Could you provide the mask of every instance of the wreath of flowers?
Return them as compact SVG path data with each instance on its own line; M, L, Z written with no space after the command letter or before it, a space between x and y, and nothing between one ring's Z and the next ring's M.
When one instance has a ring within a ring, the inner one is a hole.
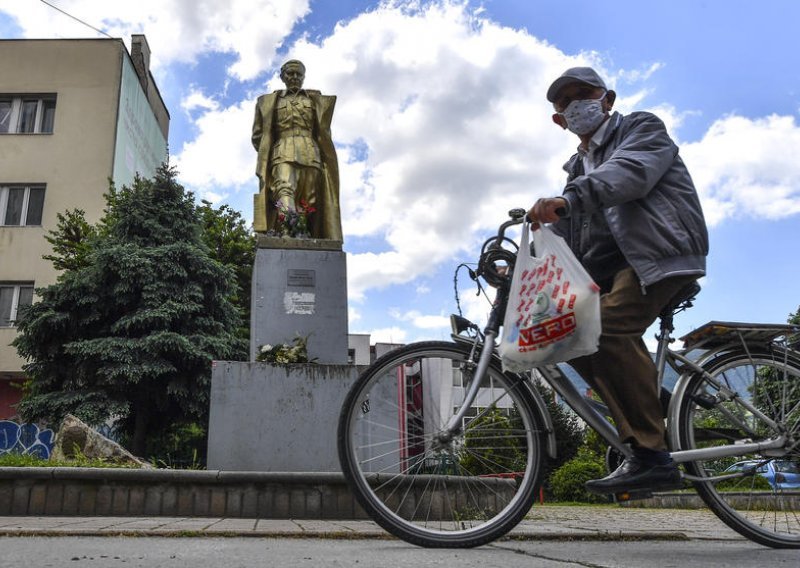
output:
M303 336L297 335L291 342L274 345L266 344L260 347L256 357L256 361L283 365L290 364L314 362L317 359L309 360L307 346L308 336Z
M277 218L277 222L274 233L282 237L303 238L310 238L311 236L308 223L310 215L316 212L316 209L308 204L306 200L301 199L296 209L282 202L275 202L275 206L278 212Z

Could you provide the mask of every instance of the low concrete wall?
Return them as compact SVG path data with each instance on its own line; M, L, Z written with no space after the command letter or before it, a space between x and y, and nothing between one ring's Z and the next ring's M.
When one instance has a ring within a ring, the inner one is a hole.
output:
M270 519L368 519L348 488L342 473L296 473L84 468L0 468L0 515L115 516L159 516L234 517ZM484 510L500 508L514 495L514 482L506 479L477 479L454 477L447 489L439 481L439 490L430 495L431 480L429 476L421 475L404 479L404 505L409 515L418 510L435 519L452 519L453 505L464 506L463 514L475 513L468 505L477 496L481 497L480 507ZM373 475L369 483L382 486L387 498L396 490L385 476Z
M341 473L270 473L217 471L68 468L0 468L0 515L171 516L213 516L259 518L332 519L367 519L366 515L352 496Z
M785 491L774 495L768 492L761 495L756 495L746 492L731 492L725 494L727 500L735 507L753 510L772 510L776 508L780 510L800 511L800 491ZM635 508L692 509L707 508L702 499L697 493L690 492L688 493L655 493L650 498L622 503L623 506Z

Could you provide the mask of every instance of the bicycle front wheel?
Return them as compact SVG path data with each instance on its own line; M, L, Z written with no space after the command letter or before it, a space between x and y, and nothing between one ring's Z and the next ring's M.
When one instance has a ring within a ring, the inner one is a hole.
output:
M496 363L490 365L477 396L457 432L447 434L444 428L463 404L464 394L474 379L475 366L468 347L446 342L423 342L399 348L378 359L357 380L345 400L338 427L338 447L341 466L353 493L366 512L387 531L413 544L430 547L474 547L501 537L518 523L532 506L542 462L542 420L531 397L529 383L516 375L504 374Z
M721 355L703 366L708 375L697 374L688 385L679 407L680 449L693 449L770 440L785 435L787 440L783 447L775 450L686 463L688 473L702 477L743 474L720 482L696 482L695 487L709 508L726 524L747 538L764 545L777 548L800 548L800 391L800 362L795 352L767 349L748 351L744 349ZM751 404L755 411L747 408L742 402Z

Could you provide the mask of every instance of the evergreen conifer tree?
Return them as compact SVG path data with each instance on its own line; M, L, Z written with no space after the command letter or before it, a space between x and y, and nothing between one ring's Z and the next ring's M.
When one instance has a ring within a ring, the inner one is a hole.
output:
M240 317L230 300L235 280L231 270L211 258L201 232L201 222L191 196L176 181L176 172L164 164L152 180L137 178L132 186L110 191L102 234L96 236L76 267L63 273L56 284L38 290L39 299L20 317L18 336L14 343L20 355L30 361L24 368L30 380L19 411L26 420L43 419L56 424L68 411L95 425L113 416L134 453L144 456L148 439L176 424L207 421L212 360L237 359L246 356L246 343L235 336Z

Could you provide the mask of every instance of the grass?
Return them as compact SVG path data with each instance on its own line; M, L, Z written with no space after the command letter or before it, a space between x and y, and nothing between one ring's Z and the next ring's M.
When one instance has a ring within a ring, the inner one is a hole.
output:
M96 458L91 459L84 456L80 455L69 461L59 460L43 459L36 456L11 453L0 455L0 467L78 467L101 468L133 468L134 466Z

